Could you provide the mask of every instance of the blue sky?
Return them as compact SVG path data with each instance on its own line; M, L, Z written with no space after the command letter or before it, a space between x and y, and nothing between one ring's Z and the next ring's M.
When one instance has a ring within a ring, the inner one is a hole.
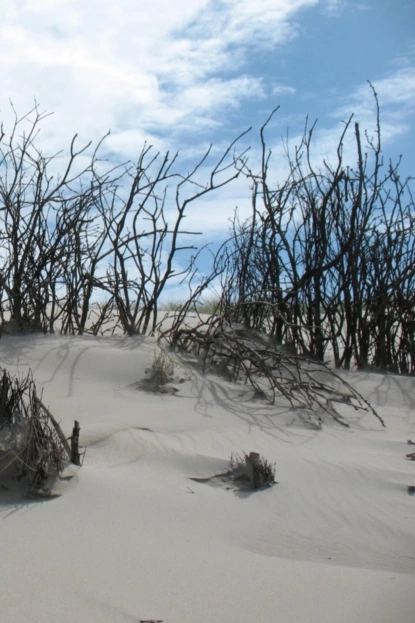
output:
M0 66L1 83L0 112L7 133L11 118L9 98L20 114L29 110L35 97L43 109L55 112L44 124L39 140L48 153L66 148L76 131L82 141L97 140L111 128L105 149L110 158L121 161L137 156L145 139L162 151L179 149L185 169L212 142L217 153L240 132L252 125L252 163L258 155L258 129L275 105L281 107L269 131L269 140L278 160L280 140L288 128L293 141L300 135L306 115L318 121L315 145L316 157L326 157L334 146L344 120L353 112L364 128L373 129L373 101L366 80L371 80L379 95L383 124L383 142L386 156L404 155L403 173L415 173L415 3L404 0L154 0L118 0L112 4L96 0L2 0ZM240 180L235 185L196 207L187 222L204 230L206 240L224 238L235 205L249 214L249 190Z

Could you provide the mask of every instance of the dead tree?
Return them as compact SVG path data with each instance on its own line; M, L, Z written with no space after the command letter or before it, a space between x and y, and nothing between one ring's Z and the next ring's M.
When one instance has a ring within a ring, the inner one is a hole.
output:
M301 142L293 151L286 145L286 157L290 172L282 182L272 181L272 152L267 148L265 133L275 110L261 129L262 159L258 174L245 163L243 169L252 186L252 217L241 224L235 215L232 235L222 251L228 267L222 278L224 305L230 322L243 322L246 327L259 329L275 337L279 343L289 346L298 354L323 362L328 351L333 356L336 367L349 369L354 364L361 369L371 366L382 369L414 373L415 318L413 312L415 232L414 203L410 186L411 178L401 179L399 172L400 162L385 166L382 151L379 106L376 93L372 87L375 107L375 136L362 132L358 123L352 125L353 115L346 121L333 160L315 164L312 150L314 128L307 125ZM355 167L349 166L344 157L344 145L354 127Z
M63 312L62 306L66 304L66 322L73 297L66 281L69 275L75 275L80 261L80 255L91 254L90 239L95 218L91 214L97 194L105 192L105 183L92 174L95 164L94 157L89 165L80 171L74 172L76 160L89 149L90 143L76 150L76 135L71 143L69 156L62 175L56 176L50 171L57 155L47 156L37 148L36 141L40 125L48 115L41 112L36 104L33 110L20 119L15 112L15 119L9 138L1 132L0 161L0 221L1 225L0 246L3 252L0 280L3 297L2 304L10 313L10 318L18 331L33 330L52 331ZM79 239L84 241L80 247Z
M79 171L76 165L78 159L87 155L90 143L76 150L76 135L72 141L63 174L56 176L56 155L47 156L36 147L39 125L48 117L36 107L21 119L16 115L10 135L0 134L0 243L1 256L0 285L0 314L4 323L7 313L15 330L71 333L100 332L110 318L128 335L153 331L157 321L158 301L167 284L173 279L189 276L195 271L194 258L199 248L194 240L201 233L187 230L183 225L186 212L201 198L234 180L239 174L245 160L243 149L237 154L237 138L212 165L206 180L202 177L211 158L211 148L185 176L177 168L178 156L155 154L150 146L143 147L136 164L126 163L105 171L98 154L103 142L98 144L86 167Z
M108 294L116 307L123 330L129 335L154 331L157 323L158 302L169 280L190 277L194 270L194 256L199 250L192 240L201 233L183 229L183 221L189 208L199 199L236 179L241 173L235 165L243 166L245 152L235 153L235 146L244 133L232 142L212 168L205 183L199 182L198 178L210 155L211 147L187 175L180 174L174 168L177 158L177 154L172 157L167 153L162 157L158 154L152 155L151 148L145 145L136 165L125 170L130 183L128 192L125 199L118 188L114 188L114 194L100 203L99 207L106 234L111 246L98 260L108 260L107 276L93 279L93 285ZM176 263L180 261L183 267L177 271Z

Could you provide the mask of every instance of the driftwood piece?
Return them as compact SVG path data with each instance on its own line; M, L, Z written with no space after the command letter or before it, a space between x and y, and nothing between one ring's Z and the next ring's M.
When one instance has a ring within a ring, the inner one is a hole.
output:
M72 434L71 439L71 455L70 453L72 463L78 466L82 463L80 462L79 443L79 439L80 429L79 422L75 420Z
M271 486L276 483L275 478L275 464L272 464L264 458L257 452L251 452L248 454L244 452L242 457L236 454L231 454L230 465L230 471L235 481L242 481L247 482L252 489L256 490Z
M246 473L251 483L254 488L260 488L261 484L258 477L259 473L260 454L256 452L250 452L250 454L245 456L245 463Z

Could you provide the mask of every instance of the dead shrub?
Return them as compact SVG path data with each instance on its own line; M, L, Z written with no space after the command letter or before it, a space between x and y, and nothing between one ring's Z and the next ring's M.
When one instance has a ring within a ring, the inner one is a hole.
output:
M40 487L50 478L58 475L63 470L65 462L68 458L67 453L62 441L63 434L55 420L52 421L50 414L37 396L35 384L31 372L24 377L11 376L8 371L0 369L1 376L0 383L0 478L17 477L18 481L25 478L31 486Z
M146 377L142 385L142 386L148 390L156 392L165 393L169 390L168 385L173 380L174 364L172 356L164 350L154 351L152 367L146 370Z
M251 452L248 454L244 452L242 456L235 454L231 454L230 461L230 472L232 473L234 481L244 481L251 486L254 490L266 487L271 487L275 482L275 473L276 465L271 463L257 452Z

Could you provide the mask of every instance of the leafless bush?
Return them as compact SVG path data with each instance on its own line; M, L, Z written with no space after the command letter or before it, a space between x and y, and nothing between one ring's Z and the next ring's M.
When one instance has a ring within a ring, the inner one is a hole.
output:
M39 126L48 117L37 106L21 119L17 115L9 136L0 128L0 319L4 323L9 315L11 330L99 334L118 326L127 334L155 332L160 298L174 278L197 283L177 315L182 320L189 311L201 311L202 297L214 279L221 279L223 293L217 308L227 321L265 332L291 352L324 363L329 352L336 368L372 368L415 375L415 222L411 178L404 179L399 173L400 161L385 163L382 149L379 105L374 88L375 136L363 131L351 115L346 121L332 162L313 163L313 126L307 124L300 144L292 150L286 145L289 174L283 182L272 181L273 155L266 142L274 110L259 132L262 154L260 170L255 172L238 142L243 134L230 144L205 173L212 156L210 148L186 175L179 172L177 154L158 154L145 144L134 163L128 162L107 171L99 156L102 140L92 154L88 165L79 170L76 163L87 155L90 144L77 148L75 135L61 176L52 171L56 156L46 156L36 145ZM252 187L252 217L242 223L235 214L232 235L214 259L211 274L201 279L196 270L197 248L195 237L201 233L184 229L186 212L200 199L238 178L244 175ZM354 167L345 162L343 145L353 131L356 160ZM106 303L92 310L92 302L104 294Z
M138 385L139 387L153 392L162 393L173 393L177 390L170 384L173 380L174 368L174 361L171 354L162 349L154 353L152 366L146 370L146 375L144 381Z
M25 378L13 377L5 370L1 370L2 375L0 385L0 466L1 470L0 477L6 473L10 473L10 467L14 468L16 476L20 479L26 477L29 483L35 486L40 486L51 477L58 475L63 470L65 461L69 458L61 440L62 434L51 419L50 415L36 395L36 387L30 372Z
M272 487L275 483L275 475L276 465L271 463L266 459L254 451L248 454L244 452L242 456L235 454L231 454L230 461L230 471L235 481L243 481L248 483L254 490L266 487Z
M219 370L223 375L225 371L229 379L239 382L249 383L257 396L267 399L273 404L277 397L282 397L294 408L303 410L313 424L321 424L323 415L326 414L348 428L348 423L335 406L343 403L356 410L371 411L384 427L384 422L374 409L356 390L324 363L307 357L288 353L281 349L273 337L252 329L247 329L242 325L232 325L223 317L216 316L199 322L196 326L190 326L179 318L171 327L160 333L160 340L164 341L174 350L192 352L203 357L203 372Z
M40 112L37 104L33 110L20 119L15 112L15 120L8 138L2 128L0 134L0 247L3 255L0 276L2 315L8 311L13 328L18 331L54 331L57 320L61 321L64 332L82 332L91 293L82 274L101 241L99 236L91 237L98 218L92 214L97 195L108 190L107 186L95 178L92 173L96 164L96 153L89 166L74 174L75 162L89 149L89 144L76 150L76 135L72 141L69 156L62 174L57 176L50 171L56 156L46 156L35 146L40 125L48 115Z
M12 330L54 332L57 328L63 333L102 332L110 317L126 334L145 333L155 329L159 298L172 278L192 276L197 248L193 239L201 233L184 229L183 224L186 213L196 201L238 177L245 158L244 151L237 152L238 137L213 164L209 172L204 171L212 156L210 148L190 171L184 175L177 169L177 154L156 154L151 146L144 145L135 164L127 162L107 171L99 155L105 136L93 152L87 165L80 170L77 163L89 153L90 143L77 149L76 135L72 140L66 164L61 175L56 175L56 155L46 156L36 145L40 126L47 116L37 106L21 119L16 113L10 135L0 128L0 319L10 324ZM90 327L91 305L104 292L108 302L94 313L94 321Z
M273 156L266 144L266 132L275 110L261 129L262 161L260 171L255 173L246 162L242 169L252 185L252 217L241 223L235 215L231 239L222 248L224 272L222 276L223 302L229 322L241 322L248 328L255 328L274 336L280 344L291 344L297 353L323 362L329 352L337 368L349 369L355 362L359 369L372 368L415 374L415 233L414 202L410 186L411 178L403 178L399 172L400 163L385 162L382 149L379 105L376 93L372 87L376 112L374 137L363 131L351 115L345 123L333 162L323 161L316 167L313 158L313 136L315 125L306 127L301 143L293 150L286 146L289 174L283 182L272 181ZM353 129L357 165L351 167L344 160L344 144Z
M158 386L163 385L170 381L174 371L173 357L170 354L162 350L158 351L154 355L152 367L153 374L153 378Z

